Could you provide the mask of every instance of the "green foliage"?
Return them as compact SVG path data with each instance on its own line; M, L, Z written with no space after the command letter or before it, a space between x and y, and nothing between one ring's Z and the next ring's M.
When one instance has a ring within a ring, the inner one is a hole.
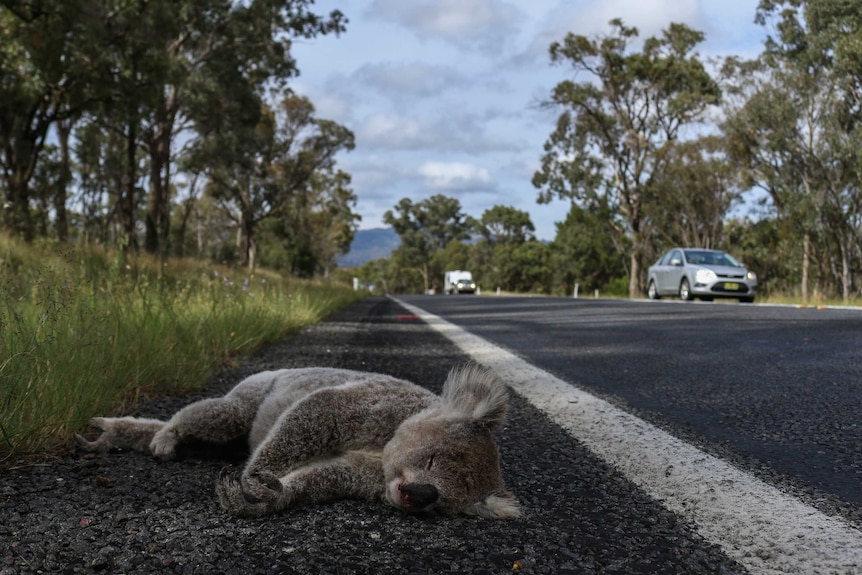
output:
M706 110L720 101L720 88L704 67L694 49L703 39L703 34L680 24L671 24L661 36L645 39L641 52L631 51L630 46L638 36L638 31L617 19L610 22L611 34L593 39L569 33L562 41L553 43L550 48L551 62L569 64L575 73L584 73L591 77L577 83L567 79L556 86L547 105L561 110L557 125L546 143L541 169L533 176L533 185L540 190L538 200L545 203L555 197L575 201L592 202L604 194L610 195L610 203L622 220L630 262L630 296L640 295L643 278L642 261L651 249L651 208L661 203L660 190L654 185L665 169L667 147L678 139L682 128L701 120Z
M723 243L724 216L741 200L741 177L738 168L729 160L725 151L727 140L718 136L707 136L684 142L677 142L667 147L667 164L661 175L655 179L653 196L649 202L657 207L651 211L657 249L652 255L657 255L667 248L678 245L716 248Z
M159 261L146 257L128 257L119 252L28 246L0 237L0 459L50 448L66 441L93 416L120 411L143 396L182 393L200 387L212 371L299 327L317 321L359 296L345 286L285 279L271 272L248 276L235 269L207 266L184 260Z
M809 299L809 285L828 283L837 287L846 302L854 291L854 274L859 265L860 243L859 221L862 126L862 76L858 58L862 44L862 4L840 0L762 0L756 17L762 25L774 18L777 35L768 37L763 54L754 62L731 60L725 68L736 99L728 105L727 121L723 124L732 155L745 170L748 181L769 193L779 230L788 233L781 240L802 247L786 270L786 276L799 278L803 300Z
M489 241L509 243L522 243L534 237L535 228L527 212L507 206L496 205L484 212L480 220L472 222L474 229L484 238Z
M427 292L431 287L436 277L442 278L445 269L432 265L435 255L453 241L461 241L468 238L470 225L466 217L462 212L460 203L457 199L438 194L416 203L408 198L403 198L395 207L395 212L388 210L383 217L383 221L392 226L401 239L401 245L395 250L393 257L401 270L415 270L421 275L423 283L423 292ZM438 261L438 265L446 263Z
M758 294L767 297L776 294L788 294L799 295L798 290L800 278L801 246L799 242L787 241L789 231L781 229L782 224L780 220L766 218L755 221L732 219L725 225L726 243L725 248L758 274Z
M606 286L626 277L623 257L613 241L614 234L610 228L613 221L609 206L600 204L583 207L573 203L565 220L557 224L557 234L551 247L553 264L555 270L553 288L554 293L563 294L571 293L576 282L582 290L591 291L597 289L604 291Z
M244 130L242 124L225 133L217 132L209 135L195 154L195 162L216 165L210 171L209 195L230 209L240 230L242 263L254 270L260 224L271 219L267 230L272 241L264 264L277 264L297 275L306 277L332 268L336 256L348 250L359 217L351 212L357 198L349 186L351 176L336 168L335 156L339 151L354 149L353 133L334 122L314 118L314 106L307 98L289 94L275 110L264 107L254 130Z
M163 254L185 251L187 221L198 199L191 194L182 200L182 225L172 225L172 197L185 182L199 177L216 181L209 189L216 190L226 181L235 201L241 191L280 200L285 193L309 196L305 203L318 209L296 233L305 234L308 226L322 226L314 236L330 240L321 254L321 240L304 253L318 259L301 267L314 273L325 271L354 231L349 175L334 169L333 153L353 147L352 133L333 122L310 117L311 103L290 94L282 105L283 116L302 118L279 133L274 112L263 106L266 92L284 91L288 81L298 74L297 62L290 55L291 40L343 32L346 20L338 10L324 16L313 12L313 0L226 2L219 0L156 0L144 2L81 0L49 0L42 2L9 1L0 6L0 162L3 179L5 228L29 240L36 235L67 239L66 209L73 167L79 170L81 213L72 215L72 229L92 241L122 241L130 248ZM238 202L237 224L246 241L243 262L253 253L254 217L285 216L284 201L263 210L258 197ZM59 141L59 162L47 156L45 143L55 135ZM262 171L268 180L259 186L243 185ZM331 212L334 203L343 210L329 219L319 216ZM331 220L340 220L340 229L332 230ZM335 201L320 201L321 196L338 197ZM78 158L71 158L69 141ZM53 212L54 228L47 225Z

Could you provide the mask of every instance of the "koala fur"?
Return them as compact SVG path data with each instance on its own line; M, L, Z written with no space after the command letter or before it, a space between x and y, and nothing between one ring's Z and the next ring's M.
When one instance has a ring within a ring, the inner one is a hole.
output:
M93 442L77 435L78 444L86 451L104 452L118 447L147 452L164 459L173 458L178 444L192 440L221 443L247 436L251 454L242 472L223 469L215 485L222 507L237 516L263 516L299 503L318 502L347 497L381 500L409 512L439 511L448 514L464 513L493 518L519 517L519 504L505 488L501 475L499 455L491 433L503 423L508 401L507 387L494 373L473 364L450 371L440 397L410 382L382 374L330 368L301 368L262 372L244 379L223 397L196 401L179 411L168 421L128 417L92 419L91 426L102 432Z

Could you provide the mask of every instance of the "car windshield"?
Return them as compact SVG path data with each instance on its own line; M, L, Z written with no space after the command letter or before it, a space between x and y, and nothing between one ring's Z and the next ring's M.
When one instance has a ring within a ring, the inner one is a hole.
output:
M457 281L457 284L470 284L471 282L470 280L462 279L461 279Z
M699 250L684 250L685 256L687 262L691 264L737 267L742 267L742 265L727 253Z

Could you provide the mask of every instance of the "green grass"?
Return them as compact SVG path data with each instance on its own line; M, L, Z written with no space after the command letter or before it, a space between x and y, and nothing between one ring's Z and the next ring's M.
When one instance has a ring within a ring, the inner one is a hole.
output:
M360 297L346 286L281 278L277 274L262 272L250 277L241 270L224 268L186 260L163 261L141 256L124 258L120 254L65 247L29 246L0 236L0 461L66 446L73 433L83 428L92 416L115 413L143 397L182 393L201 386L213 371L302 326L314 323Z
M852 297L847 301L833 297L831 298L816 294L810 297L807 304L803 303L802 297L798 295L792 295L770 294L769 296L763 297L758 297L757 302L761 303L765 303L789 305L794 305L802 307L846 306L850 306L859 307L862 303L858 298Z

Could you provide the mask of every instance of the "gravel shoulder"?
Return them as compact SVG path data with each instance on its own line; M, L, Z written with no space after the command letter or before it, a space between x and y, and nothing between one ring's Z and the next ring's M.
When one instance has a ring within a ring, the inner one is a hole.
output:
M242 450L190 449L174 462L161 462L142 454L117 452L104 455L72 453L53 462L0 470L0 575L40 573L193 574L243 573L248 574L312 573L352 574L421 573L521 573L726 574L746 572L613 469L605 465L519 397L513 396L507 423L498 436L507 486L520 500L526 513L519 520L497 521L468 517L410 516L380 503L345 500L325 505L299 507L263 519L235 519L222 512L214 495L214 480L225 463L242 463ZM329 366L384 372L409 379L438 392L450 367L467 359L450 343L389 299L369 297L326 320L264 349L237 368L219 373L197 394L148 402L128 415L165 418L193 400L223 394L242 378L261 370L288 367Z

